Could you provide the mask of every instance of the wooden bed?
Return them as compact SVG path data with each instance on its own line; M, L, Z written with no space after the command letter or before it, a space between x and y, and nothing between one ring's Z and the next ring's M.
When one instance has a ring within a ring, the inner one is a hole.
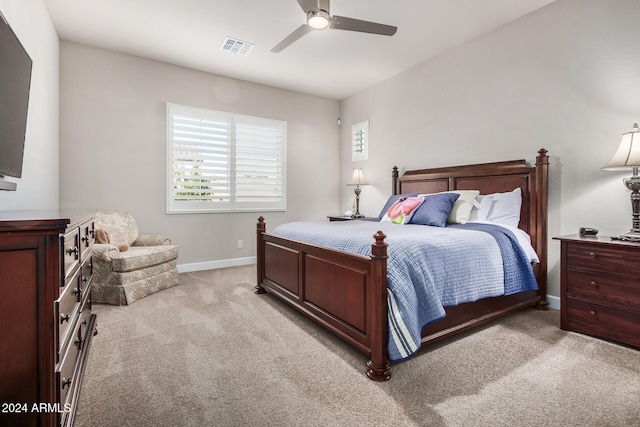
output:
M365 354L369 355L367 374L372 380L385 381L391 377L387 346L387 247L382 231L373 235L371 256L367 257L287 239L267 233L264 218L260 217L257 224L257 294L268 292L289 304ZM548 158L546 149L539 149L534 168L521 160L408 171L398 177L398 169L394 166L392 176L392 194L401 194L413 192L430 193L459 189L479 189L481 194L508 192L520 186L523 198L519 228L530 234L532 245L541 261L533 267L539 290L523 292L507 296L494 297L446 308L446 317L422 329L422 345L442 339L525 307L546 308L547 240L547 220Z

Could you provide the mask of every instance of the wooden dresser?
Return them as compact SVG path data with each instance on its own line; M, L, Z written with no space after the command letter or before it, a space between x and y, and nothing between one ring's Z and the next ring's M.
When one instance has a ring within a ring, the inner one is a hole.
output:
M92 247L94 240L93 212L56 211L18 211L0 212L0 425L41 426L72 425L86 361L92 337L96 332L96 316L91 310Z
M640 348L640 243L616 241L607 236L587 237L574 235L554 238L561 242L561 328L615 341Z

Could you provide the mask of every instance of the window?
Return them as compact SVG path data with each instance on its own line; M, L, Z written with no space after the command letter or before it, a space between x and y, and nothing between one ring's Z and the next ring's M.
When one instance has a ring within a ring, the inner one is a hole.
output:
M286 122L282 121L234 114L171 104L167 104L167 213L176 213L285 210L285 172Z
M351 138L352 140L352 161L357 161L364 160L368 159L369 155L369 121L363 121L352 126Z

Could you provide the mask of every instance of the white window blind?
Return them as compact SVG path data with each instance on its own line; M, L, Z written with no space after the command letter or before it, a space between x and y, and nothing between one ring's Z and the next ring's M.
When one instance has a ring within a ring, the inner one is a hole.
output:
M171 104L167 104L167 213L281 210L285 210L285 172L286 122L282 121L234 114Z

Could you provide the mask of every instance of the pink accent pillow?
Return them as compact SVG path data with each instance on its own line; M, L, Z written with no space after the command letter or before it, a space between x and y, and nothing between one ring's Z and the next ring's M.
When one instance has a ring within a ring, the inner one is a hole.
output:
M403 197L396 200L382 217L381 222L391 222L397 224L407 224L411 219L413 215L424 201L424 197Z

